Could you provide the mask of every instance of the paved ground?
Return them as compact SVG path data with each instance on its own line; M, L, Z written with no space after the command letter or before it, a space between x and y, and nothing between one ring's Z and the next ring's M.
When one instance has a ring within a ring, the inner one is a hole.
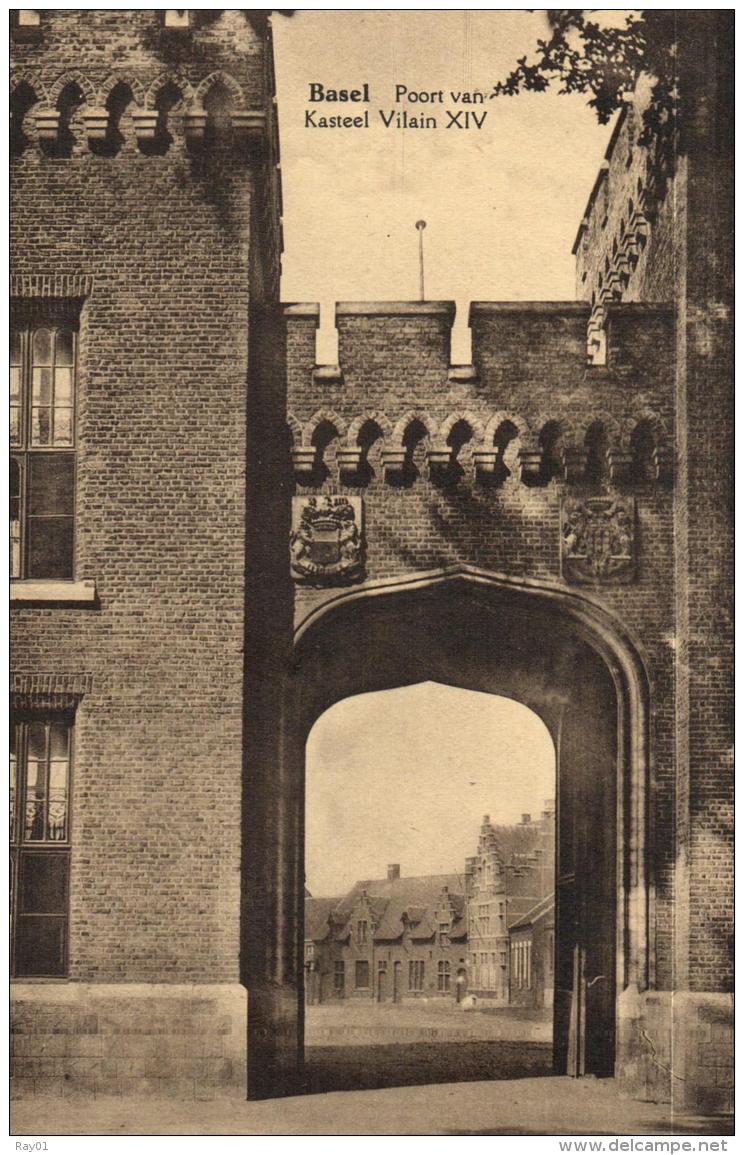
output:
M619 1099L613 1081L577 1080L551 1077L323 1094L254 1103L225 1101L207 1103L152 1100L132 1101L101 1099L95 1101L31 1100L12 1104L12 1135L30 1137L59 1134L129 1134L350 1135L433 1134L437 1135L596 1134L610 1135L663 1134L720 1135L730 1133L728 1120L670 1119L669 1107Z

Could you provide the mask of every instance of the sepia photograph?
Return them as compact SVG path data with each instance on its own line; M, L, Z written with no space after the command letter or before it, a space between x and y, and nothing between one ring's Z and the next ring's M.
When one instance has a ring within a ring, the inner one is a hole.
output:
M733 1127L733 448L734 8L653 10L66 8L10 11L10 1134L33 1143L46 1136L638 1136L684 1136L691 1151L724 1151Z

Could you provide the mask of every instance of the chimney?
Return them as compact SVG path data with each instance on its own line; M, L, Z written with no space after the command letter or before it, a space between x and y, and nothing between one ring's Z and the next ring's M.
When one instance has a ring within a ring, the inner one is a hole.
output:
M531 820L531 815L528 813L523 813L521 816L521 822L525 825L530 824Z
M387 871L387 877L389 881L395 880L400 878L400 864L388 864Z

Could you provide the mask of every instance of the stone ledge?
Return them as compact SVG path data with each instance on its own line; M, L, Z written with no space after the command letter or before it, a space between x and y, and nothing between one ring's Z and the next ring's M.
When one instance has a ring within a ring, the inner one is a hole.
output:
M320 308L319 303L294 303L282 305L282 310L285 317L299 317L313 319L319 322Z
M10 582L10 599L12 604L33 603L95 604L97 598L96 583L92 580L70 581L48 580L31 580L23 579Z
M471 303L469 310L469 325L475 317L492 314L514 314L566 316L575 317L589 317L591 310L588 302L579 302L574 301L475 301Z
M369 315L392 316L417 316L440 315L453 319L455 314L455 301L391 301L349 302L336 302L336 316L365 316Z

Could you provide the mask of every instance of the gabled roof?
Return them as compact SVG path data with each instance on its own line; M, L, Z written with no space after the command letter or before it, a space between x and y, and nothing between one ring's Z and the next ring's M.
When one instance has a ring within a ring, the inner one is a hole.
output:
M552 894L546 896L534 905L520 918L515 921L510 921L509 930L526 928L533 925L538 921L549 915L554 913L555 901L554 895Z
M304 933L305 941L321 942L327 938L329 931L329 916L336 905L339 901L338 897L324 898L316 898L307 896L305 900L305 929Z
M402 936L408 924L414 938L430 939L438 929L435 916L440 904L443 888L447 887L449 899L454 911L452 937L463 937L465 933L463 881L461 875L451 874L358 881L341 900L334 900L333 917L337 927L337 937L343 939L348 935L347 924L357 908L365 890L368 905L376 923L376 929L373 936L376 941L394 941Z

